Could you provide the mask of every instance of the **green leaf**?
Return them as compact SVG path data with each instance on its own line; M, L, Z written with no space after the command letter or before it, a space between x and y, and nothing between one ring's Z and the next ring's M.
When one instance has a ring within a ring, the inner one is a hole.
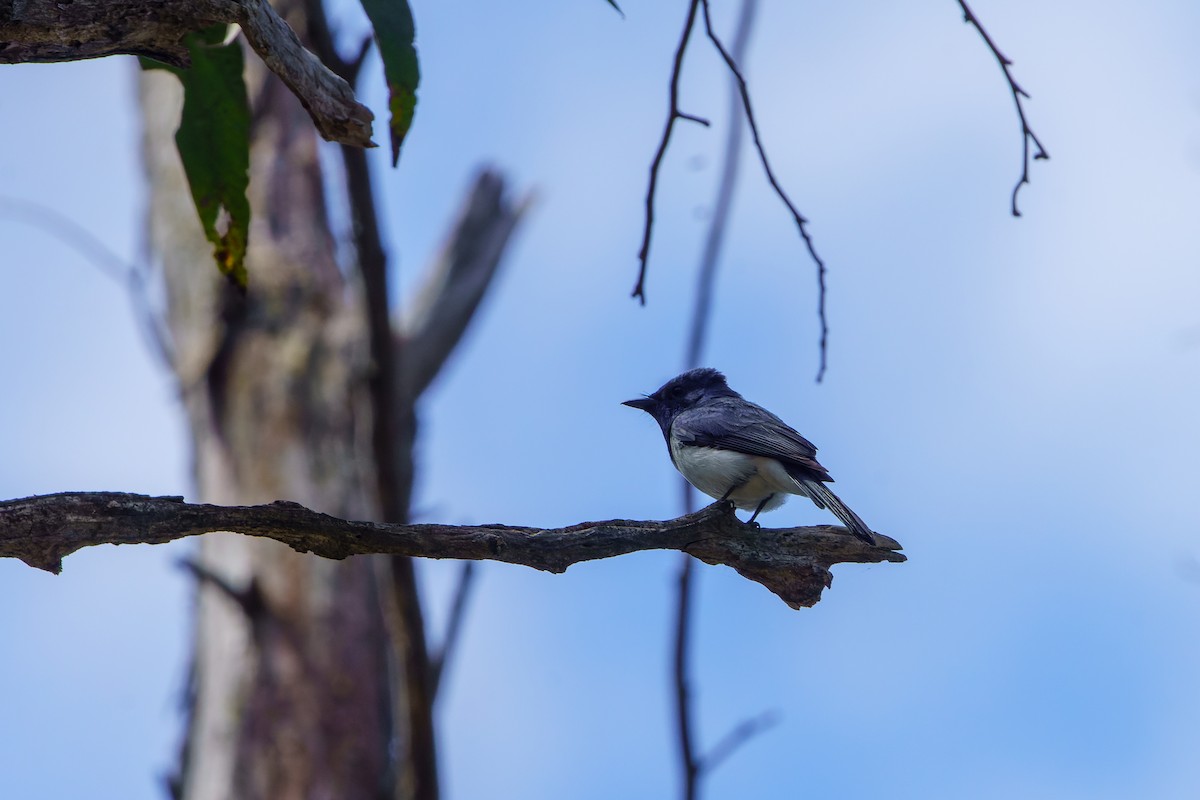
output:
M219 24L186 37L192 63L191 68L179 69L142 59L143 69L162 68L177 74L184 86L184 101L180 124L175 139L201 224L208 239L214 246L214 257L221 272L243 290L248 282L245 261L250 219L250 207L246 195L248 183L250 111L243 77L243 56L241 46L235 41L223 46L227 25Z
M416 91L420 77L415 44L415 28L408 0L361 0L362 5L372 24L384 67L386 81L389 89L390 133L393 166L397 165L401 145L411 126L416 103Z

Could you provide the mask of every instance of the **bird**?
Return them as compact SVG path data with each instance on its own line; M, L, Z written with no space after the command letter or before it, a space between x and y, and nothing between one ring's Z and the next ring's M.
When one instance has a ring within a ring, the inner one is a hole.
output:
M680 374L649 395L625 401L621 404L645 411L659 423L675 468L698 490L718 500L731 502L738 509L754 511L747 524L753 524L759 514L780 507L790 495L808 496L819 508L830 510L852 534L869 545L876 544L872 530L825 485L834 479L816 459L817 448L773 413L743 397L728 386L726 377L715 368L701 367Z

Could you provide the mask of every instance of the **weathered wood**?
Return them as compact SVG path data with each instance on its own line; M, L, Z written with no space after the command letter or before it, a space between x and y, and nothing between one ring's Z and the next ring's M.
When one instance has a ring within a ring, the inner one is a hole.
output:
M343 520L286 501L254 506L225 506L185 503L182 498L99 492L54 494L0 502L0 557L19 558L29 565L58 573L63 557L83 547L99 544L163 543L188 536L224 531L277 540L298 551L335 559L367 554L388 554L415 557L503 561L559 574L575 563L655 549L680 550L710 564L724 564L772 591L793 608L813 606L831 582L830 566L837 563L904 562L898 542L877 533L878 546L868 546L839 526L817 526L782 529L758 528L741 523L726 505L717 503L695 513L669 521L613 520L583 523L556 529L500 525L390 524Z
M184 36L219 23L238 24L254 50L297 96L326 140L364 147L375 146L371 139L373 113L357 101L349 84L325 66L301 44L295 33L266 0L76 0L67 4L56 0L17 0L0 6L0 64L73 61L119 54L134 54L184 68L190 63Z
M253 215L246 262L252 279L246 294L237 293L211 266L211 250L200 227L174 141L182 95L179 80L159 69L139 74L144 140L143 157L148 184L146 230L154 263L160 265L174 372L190 432L196 499L219 505L249 505L286 497L339 517L366 519L378 516L369 439L372 420L365 393L371 367L364 334L361 293L337 259L315 131L302 105L261 59L248 58L244 75L252 112L249 198ZM176 778L176 797L188 800L298 800L378 797L393 771L392 752L397 735L389 711L388 646L373 560L332 561L304 556L273 540L259 537L202 536L194 556L198 585L184 742ZM276 0L275 9L301 37L308 26L302 0ZM243 605L231 601L219 581L254 600Z

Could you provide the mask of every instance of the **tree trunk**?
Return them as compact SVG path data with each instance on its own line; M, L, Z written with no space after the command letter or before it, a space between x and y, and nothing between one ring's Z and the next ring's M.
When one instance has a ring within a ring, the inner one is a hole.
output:
M223 506L290 500L339 517L405 522L411 495L418 400L451 355L479 306L529 200L512 204L499 176L481 171L398 332L389 321L386 258L379 240L368 165L361 150L342 145L357 264L343 273L335 259L313 124L292 92L256 58L248 58L245 77L252 110L250 184L249 290L243 297L219 276L200 228L173 140L183 98L177 79L161 70L141 73L141 92L149 198L148 241L163 270L172 361L192 432L198 499ZM299 554L272 541L220 535L204 537L193 571L200 581L188 729L174 794L188 800L370 798L437 800L438 786L433 707L451 633L437 654L428 652L413 562L403 557L363 557L336 562ZM344 75L354 71L336 55L320 0L278 0L275 7L301 38Z
M164 273L174 364L192 433L197 496L204 501L227 505L290 499L337 516L379 518L371 444L370 360L361 292L340 273L328 224L315 133L310 119L293 94L255 58L248 58L246 76L253 115L250 193L253 217L248 258L250 289L242 297L219 276L198 223L173 140L182 99L178 79L159 70L141 74L141 99L145 122L144 156L149 184L149 240ZM380 598L386 561L364 557L337 562L302 555L274 542L219 535L202 539L195 572L200 576L192 682L192 707L178 787L187 800L392 797L393 700L389 686L388 641ZM303 4L278 3L279 11L304 38Z

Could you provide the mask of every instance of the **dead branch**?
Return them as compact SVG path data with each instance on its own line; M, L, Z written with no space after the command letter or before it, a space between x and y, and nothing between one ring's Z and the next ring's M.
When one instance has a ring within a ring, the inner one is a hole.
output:
M679 107L679 90L683 61L695 22L700 0L690 0L682 34L675 52L669 86L669 99L668 114L661 137L650 167L648 186L645 201L645 217L642 242L638 253L639 269L637 281L631 295L645 305L645 285L649 253L654 220L654 206L659 170L667 149L676 119L695 119L690 115L681 114Z
M462 566L452 599L449 616L440 645L430 656L431 692L435 700L448 664L460 638L467 605L467 600L473 586L475 573L474 562L466 560Z
M1014 100L1019 121L1022 129L1023 155L1021 174L1013 189L1011 197L1011 212L1013 217L1020 217L1017 201L1019 191L1022 186L1029 183L1030 153L1030 143L1037 147L1032 156L1032 160L1049 160L1049 155L1028 123L1022 100L1031 97L1016 81L1011 72L1012 61L1003 54L965 0L958 0L966 23L975 27L1002 70Z
M826 313L826 265L816 251L814 242L807 229L808 219L801 214L776 177L766 154L751 104L749 92L741 69L713 28L708 0L689 0L688 10L683 31L675 52L669 87L668 115L650 169L646 196L642 243L638 253L639 266L637 280L631 295L645 305L647 268L655 213L655 200L659 171L670 141L676 119L681 119L698 122L707 126L709 121L679 111L679 86L684 58L698 14L702 12L706 34L735 80L751 132L755 148L770 186L792 216L810 257L817 267L819 339L819 365L816 380L821 381L826 369L828 342L828 327Z
M830 567L837 563L905 562L898 542L877 533L878 546L867 546L839 526L815 526L781 529L760 529L740 523L727 505L717 503L697 512L669 521L614 520L582 523L557 529L500 525L460 526L436 524L391 524L342 520L287 501L255 506L223 506L187 503L178 497L152 497L127 493L81 492L37 496L0 502L0 554L58 574L64 557L84 547L100 544L159 544L194 535L223 531L275 539L299 551L336 559L362 554L388 554L415 557L502 561L559 574L575 563L658 549L680 550L710 564L724 564L772 591L793 608L813 606L831 583Z
M808 219L801 214L776 177L766 154L752 107L747 84L735 58L731 55L713 29L708 0L702 0L703 17L708 38L717 50L736 82L756 151L768 182L781 202L786 206L794 221L811 259L817 268L818 298L818 319L820 328L819 347L819 365L815 381L821 383L827 366L828 330L826 311L826 265L815 249L814 242L806 227Z
M495 170L485 169L477 174L449 234L400 321L396 344L401 354L398 374L400 397L418 398L432 382L450 357L474 316L498 268L511 237L534 200L529 193L515 200L509 197L503 178Z
M697 754L689 664L689 644L694 591L694 560L683 554L679 559L673 651L672 677L675 693L676 729L682 777L682 798L692 800L700 795L701 783L706 773L754 733L738 738L726 737L710 757ZM732 77L727 132L720 179L697 276L697 291L685 358L685 367L689 369L701 366L706 331L712 312L712 302L719 256L732 207L741 153L744 84ZM735 35L729 55L735 65L743 62L757 10L757 0L741 0ZM680 476L682 511L685 515L694 510L695 492L689 483Z
M165 0L151 4L140 0L77 0L68 4L51 0L26 0L0 12L0 63L23 63L72 61L118 54L140 55L182 68L189 64L185 35L220 23L239 24L252 48L300 99L321 135L328 140L362 147L375 146L371 140L373 114L356 101L352 88L301 45L296 35L265 0Z
M712 771L741 747L756 736L775 726L780 720L780 714L772 709L752 717L745 719L727 733L699 763L699 772L704 775Z

